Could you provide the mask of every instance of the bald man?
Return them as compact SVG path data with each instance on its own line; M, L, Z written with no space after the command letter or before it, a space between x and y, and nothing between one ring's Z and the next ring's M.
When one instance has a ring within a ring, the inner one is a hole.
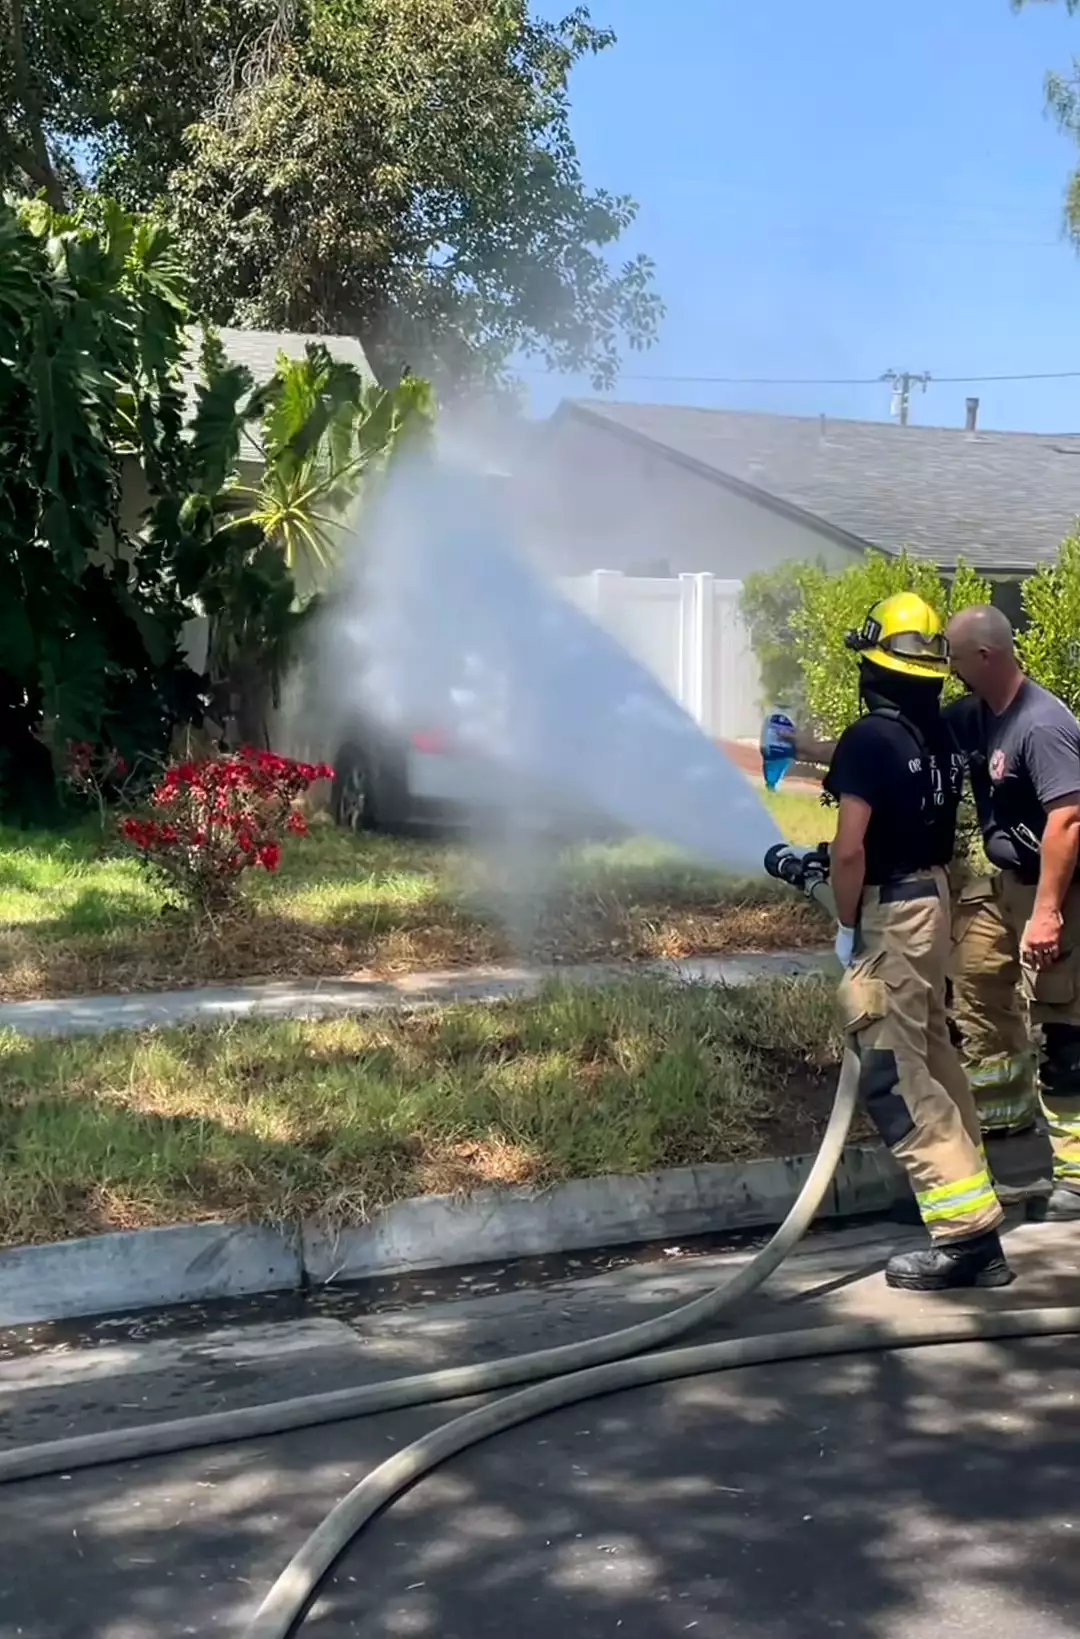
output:
M974 695L966 728L958 733L967 751L986 852L1001 874L993 883L994 900L1013 939L1033 1024L1042 1035L1039 1071L1040 1098L1054 1153L1052 1194L1029 1205L1030 1214L1056 1221L1080 1220L1080 882L1080 724L1060 699L1025 676L1015 657L1012 627L1003 613L987 604L960 611L948 625L952 668Z

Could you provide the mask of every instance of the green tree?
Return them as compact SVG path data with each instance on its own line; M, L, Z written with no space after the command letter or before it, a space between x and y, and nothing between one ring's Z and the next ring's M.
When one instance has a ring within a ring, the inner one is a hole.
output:
M366 382L352 365L333 359L324 346L309 344L301 361L280 355L274 379L267 389L258 440L263 460L258 486L238 490L238 498L252 503L245 517L282 548L285 563L304 595L319 587L334 565L358 490L380 472L409 431L433 424L434 402L429 382L407 375L393 389Z
M1062 698L1074 713L1080 711L1080 534L1074 533L1063 541L1053 562L1041 566L1022 586L1023 607L1028 620L1027 628L1017 636L1017 651L1024 668L1038 682Z
M318 545L324 568L340 518L412 427L430 425L432 396L426 383L412 378L392 389L376 387L314 345L302 361L280 360L273 381L257 387L246 369L229 363L212 332L205 341L193 419L189 418L184 367L190 346L187 280L168 232L106 200L88 199L76 215L59 214L39 199L17 207L0 201L0 646L0 807L9 818L45 818L56 811L56 773L72 740L111 749L147 772L165 754L175 725L201 716L204 683L183 660L184 625L201 613L209 620L208 677L238 738L262 739L268 709L314 599L298 593L293 573L305 550ZM123 484L139 461L150 491L150 506L138 537L128 534L121 506ZM253 433L267 462L257 486L245 490L239 474Z
M50 206L62 210L73 203L81 187L75 156L89 164L94 185L135 207L147 208L166 191L169 175L185 158L185 128L206 115L238 55L251 41L265 37L280 12L279 0L111 0L0 0L0 183L18 191L42 192Z
M366 382L352 366L333 360L323 345L311 344L300 361L280 356L273 380L257 387L248 369L229 362L212 330L202 344L200 381L191 426L172 438L152 481L154 498L139 545L139 560L171 566L180 596L208 621L206 669L212 716L236 743L266 744L270 710L279 704L282 681L295 660L300 636L315 610L355 503L416 426L429 427L433 411L429 385L416 377L386 389ZM264 463L256 486L240 477L242 455L250 464L249 440L260 446Z
M0 630L0 802L9 813L28 814L53 800L55 764L68 741L107 741L131 763L162 750L174 721L197 708L196 680L182 661L178 639L187 610L163 564L129 555L120 517L122 460L175 416L174 378L185 344L186 282L167 233L105 201L77 216L58 215L39 201L17 209L0 201Z
M1080 147L1080 58L1074 58L1071 67L1065 72L1049 71L1045 77L1044 88L1047 110L1065 134ZM1065 226L1075 243L1080 244L1080 168L1070 178L1066 190L1064 210ZM1013 11L1021 11L1034 4L1057 3L1057 0L1011 0ZM1080 8L1080 0L1060 0L1069 14L1076 13Z
M845 632L861 626L870 608L881 599L901 590L915 590L946 619L961 608L990 600L990 586L961 561L947 586L935 565L902 553L893 558L869 551L863 558L837 574L828 574L813 566L799 567L800 605L792 620L796 652L803 677L804 696L812 727L825 738L835 738L860 712L858 670L854 654L845 646Z
M55 205L72 195L75 157L90 163L90 181L140 208L165 198L183 242L204 319L247 326L358 335L383 381L397 382L405 365L433 379L441 395L468 382L502 382L515 356L529 355L556 369L586 372L599 387L614 382L623 346L644 347L654 340L661 310L646 257L615 262L610 253L636 215L631 199L584 183L572 136L568 84L574 65L613 43L580 6L559 22L536 19L523 0L207 0L4 0L0 5L0 174L44 190Z

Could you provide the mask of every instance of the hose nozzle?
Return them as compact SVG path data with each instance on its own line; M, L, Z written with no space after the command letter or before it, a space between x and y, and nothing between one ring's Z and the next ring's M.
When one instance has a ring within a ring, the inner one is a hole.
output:
M776 844L767 851L764 861L765 870L771 876L805 893L810 897L817 897L818 891L828 881L829 867L828 844L823 842L812 848L785 843Z

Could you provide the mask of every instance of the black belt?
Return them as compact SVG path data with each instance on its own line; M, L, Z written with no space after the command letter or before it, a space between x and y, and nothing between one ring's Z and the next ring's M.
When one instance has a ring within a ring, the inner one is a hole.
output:
M937 882L931 878L900 880L883 883L879 889L879 903L890 904L927 899L941 899Z

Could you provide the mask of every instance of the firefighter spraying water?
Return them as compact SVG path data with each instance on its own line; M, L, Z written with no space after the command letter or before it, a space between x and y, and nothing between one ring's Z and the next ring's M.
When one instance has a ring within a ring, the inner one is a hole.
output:
M885 1276L891 1286L920 1290L1007 1284L1011 1278L997 1233L1003 1214L986 1164L974 1098L947 1028L946 988L950 943L948 867L953 857L965 762L941 716L940 696L948 670L948 649L938 616L920 597L902 592L874 606L860 631L848 634L848 645L858 656L864 715L847 729L834 748L823 787L838 805L837 835L830 851L830 875L837 918L835 950L843 970L839 996L843 1026L860 1059L860 1095L883 1141L906 1169L930 1240L928 1248L891 1259Z

